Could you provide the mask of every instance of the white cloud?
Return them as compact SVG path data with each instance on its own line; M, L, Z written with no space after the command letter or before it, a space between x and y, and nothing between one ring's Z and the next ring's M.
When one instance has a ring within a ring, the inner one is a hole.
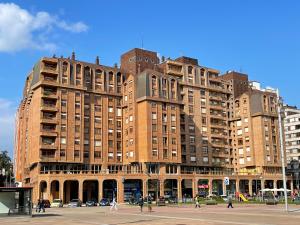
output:
M20 8L19 6L13 3L0 3L0 52L14 52L25 49L55 50L56 45L50 41L48 37L49 33L53 32L58 28L70 32L77 33L84 32L88 30L88 26L82 22L68 23L55 15L51 15L46 12L39 12L35 14L32 14L25 9Z
M0 150L8 150L11 156L13 152L14 134L15 118L16 108L16 104L15 104L11 101L6 99L0 98Z

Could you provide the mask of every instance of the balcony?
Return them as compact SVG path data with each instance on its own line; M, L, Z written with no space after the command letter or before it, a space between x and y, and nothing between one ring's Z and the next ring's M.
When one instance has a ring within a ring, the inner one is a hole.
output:
M42 142L40 145L40 149L55 150L57 149L57 147L55 143L56 142L54 142L50 144Z
M50 74L54 74L58 75L57 62L56 60L54 61L43 60L41 66L41 70L40 68L41 73Z
M56 116L52 117L47 116L43 116L41 119L41 123L50 124L58 124L58 122L56 118Z
M56 106L56 104L48 104L44 103L43 105L42 103L41 110L44 111L52 111L57 112L58 110Z
M221 104L209 104L209 105L211 109L212 109L222 110L226 107Z
M41 128L41 136L43 136L56 137L57 135L57 130L55 125L43 125ZM47 128L48 127L50 128Z
M169 74L180 76L183 76L183 68L182 64L177 62L171 61L167 61L166 65L167 69L166 73Z
M58 96L56 91L54 91L44 90L42 94L42 97L45 98L58 99Z
M57 83L57 77L50 76L46 75L44 75L41 81L42 84L49 85L56 85Z

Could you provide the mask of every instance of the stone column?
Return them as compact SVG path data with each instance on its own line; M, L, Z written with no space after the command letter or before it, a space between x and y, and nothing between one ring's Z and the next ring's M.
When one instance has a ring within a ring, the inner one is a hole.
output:
M83 200L83 181L82 180L78 180L78 197L82 202Z
M199 179L195 178L193 180L193 198L197 197L195 196L198 195L198 180Z
M209 181L209 195L212 195L213 187L213 179L210 178Z
M273 180L273 189L277 189L277 180ZM274 193L276 196L278 194L276 190Z
M98 202L100 202L100 201L103 197L103 190L102 185L103 187L103 181L100 179L98 179Z
M178 193L177 194L178 202L182 202L182 181L183 180L179 179L177 181L177 189Z
M122 179L118 179L120 180L117 180L117 202L119 203L123 203L124 201L124 184L122 183Z
M227 191L225 190L227 190L227 186L225 184L224 180L222 180L222 183L223 195L227 195Z
M63 180L59 180L59 197L63 202L64 204L64 181Z
M240 192L239 183L239 179L236 179L236 192Z
M148 181L149 180L145 179L143 181L143 197L148 196Z
M249 190L249 195L252 196L253 195L252 186L252 181L250 178L249 182L249 186L248 184Z
M47 184L46 195L44 199L52 200L51 199L51 191L50 193L51 188L51 186L50 188L51 182L49 181L47 181Z
M163 179L159 179L159 184L160 196L164 196L164 180ZM157 197L159 197L158 195Z
M294 189L293 180L294 179L290 180L291 185L290 185L292 193Z

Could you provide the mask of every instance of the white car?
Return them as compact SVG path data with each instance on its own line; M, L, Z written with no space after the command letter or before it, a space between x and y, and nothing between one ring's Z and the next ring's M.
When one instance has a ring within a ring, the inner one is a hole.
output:
M51 202L51 207L63 207L63 204L61 199L54 199L52 203Z

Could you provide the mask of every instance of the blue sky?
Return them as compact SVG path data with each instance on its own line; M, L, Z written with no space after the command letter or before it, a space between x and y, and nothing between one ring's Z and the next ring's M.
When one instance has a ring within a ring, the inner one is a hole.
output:
M119 60L120 55L131 48L140 47L143 38L144 48L156 51L161 55L172 58L182 55L198 58L200 64L218 69L222 72L229 70L241 71L249 74L251 80L258 80L265 86L278 87L287 104L300 106L297 92L300 81L300 2L295 0L278 1L216 0L206 1L188 0L182 1L170 0L160 1L156 0L146 1L131 0L123 1L112 0L106 1L62 1L56 0L34 1L26 0L0 3L0 148L13 151L13 123L15 110L22 96L23 85L27 74L38 59L43 56L61 55L69 56L74 49L79 60L93 62L98 54L102 64L112 65Z

